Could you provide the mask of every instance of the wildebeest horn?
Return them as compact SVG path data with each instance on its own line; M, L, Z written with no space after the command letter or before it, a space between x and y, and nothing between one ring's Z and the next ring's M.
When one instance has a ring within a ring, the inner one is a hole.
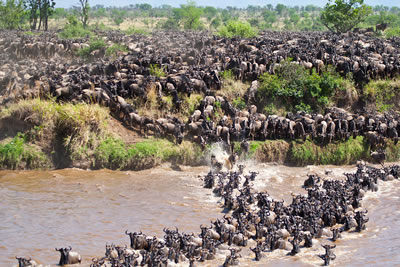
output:
M163 230L163 232L168 233L166 231L166 227L164 227Z
M70 252L72 249L72 247L70 245L69 248Z
M125 233L127 235L129 235L128 230L126 230Z
M180 232L179 231L177 227L176 228L176 233Z
M55 248L56 251L59 251L59 249Z
M138 234L138 235L142 235L142 231L141 230Z

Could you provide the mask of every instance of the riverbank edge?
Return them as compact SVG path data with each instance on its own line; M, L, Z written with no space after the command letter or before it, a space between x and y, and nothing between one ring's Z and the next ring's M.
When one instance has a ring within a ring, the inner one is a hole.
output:
M120 138L108 137L103 140L97 140L98 146L90 153L83 153L78 157L70 154L65 146L57 144L57 140L52 140L55 150L49 151L48 146L39 141L30 139L32 128L23 132L19 132L14 136L3 139L0 143L0 170L26 170L41 169L48 170L52 169L75 168L96 170L97 169L128 170L136 171L153 168L166 163L171 163L171 168L178 165L195 166L203 166L207 164L213 148L209 146L204 150L197 144L186 140L179 146L166 139L146 138L134 144L126 144ZM346 141L339 141L324 145L310 139L290 141L282 140L250 141L250 152L245 156L240 149L240 143L235 143L235 149L242 159L255 161L261 163L267 163L274 162L288 166L302 167L308 165L347 165L354 164L360 160L371 161L369 145L364 137L360 136L355 138L351 137ZM386 150L387 154L387 162L395 162L400 160L400 144L395 144L389 139ZM8 125L25 125L22 121L15 119L13 123L10 118L0 121L0 131L4 131L5 120ZM64 156L66 162L60 162Z
M111 116L108 108L97 105L81 103L77 104L67 103L58 103L54 100L28 99L0 108L0 169L15 170L76 168L87 169L140 170L152 168L164 163L171 163L172 167L179 165L197 166L206 165L214 151L212 146L208 146L204 149L196 143L186 140L177 146L174 142L174 138L164 138L144 137L139 129L130 128ZM336 141L329 144L322 144L315 140L296 140L292 141L282 140L250 141L249 153L245 156L240 149L240 143L235 143L235 149L242 159L250 159L262 163L274 162L290 166L323 165L346 165L353 164L360 160L371 161L369 144L362 135L355 138L351 137L345 141ZM400 144L394 144L392 140L387 140L387 162L400 161Z

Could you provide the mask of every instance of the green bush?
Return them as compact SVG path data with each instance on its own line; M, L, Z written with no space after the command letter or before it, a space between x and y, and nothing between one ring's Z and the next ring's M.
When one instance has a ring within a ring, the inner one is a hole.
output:
M199 146L189 142L184 142L178 146L175 145L169 141L160 139L151 139L128 146L124 144L121 140L110 137L102 141L96 149L94 156L95 160L94 167L99 168L122 169L132 169L137 170L152 167L163 162L174 159L178 162L184 164L196 164L202 156L202 152Z
M117 56L119 52L128 52L128 48L126 46L119 44L114 44L112 45L106 49L106 56L110 56L115 57Z
M275 70L275 74L264 73L260 78L261 84L257 93L260 102L264 107L276 102L283 103L288 110L295 111L302 110L308 112L313 111L319 111L330 104L332 98L337 90L344 87L344 80L335 72L329 69L325 71L320 75L313 69L311 72L298 64L294 64L288 60L280 64L280 66Z
M229 20L225 26L220 27L218 34L219 36L229 38L235 37L250 38L255 37L257 34L257 30L252 27L249 22L244 22L232 20Z
M81 22L74 16L68 16L68 21L63 30L58 34L59 38L64 39L70 39L85 38L90 37L94 34L89 30L84 28Z
M77 55L83 58L89 58L91 53L96 50L98 50L106 47L106 43L105 42L102 38L97 38L99 39L92 39L89 43L89 47L85 47L78 50Z
M160 67L160 65L156 64L151 64L150 67L150 74L159 78L162 77L166 77L165 67L164 69L164 67Z
M396 27L394 28L390 28L386 30L385 29L384 35L386 38L399 37L400 37L400 27Z
M246 108L246 103L243 98L239 97L233 100L233 106L241 110L245 108Z
M220 73L220 77L224 80L234 80L235 77L232 70L231 69L229 70L225 70Z
M23 166L19 165L26 165L27 168L36 169L34 168L48 167L50 164L48 159L44 153L38 151L33 147L27 144L26 136L24 134L18 133L11 141L5 144L0 144L0 168L7 169L17 169Z

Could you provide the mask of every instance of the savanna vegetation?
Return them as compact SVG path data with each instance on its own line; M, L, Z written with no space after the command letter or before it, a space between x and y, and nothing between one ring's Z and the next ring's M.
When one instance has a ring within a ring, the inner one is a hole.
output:
M95 5L91 6L88 0L80 0L77 5L70 8L56 8L56 0L41 1L37 0L8 0L0 2L0 27L7 29L45 30L63 27L71 23L71 16L75 17L84 30L95 30L119 29L131 33L146 33L150 31L159 29L178 30L211 30L225 36L234 36L238 34L242 37L254 36L258 31L267 30L312 31L322 31L331 30L337 32L343 32L351 30L355 27L362 28L375 27L376 24L386 23L388 27L384 32L379 33L386 37L399 36L400 22L400 8L395 6L389 7L380 5L372 7L365 4L363 0L352 1L344 0L329 1L324 8L312 5L300 6L288 6L283 4L259 6L250 5L246 8L239 8L231 6L224 8L217 8L210 6L199 6L193 1L189 1L185 4L175 7L169 5L153 6L149 4L133 4L121 7L107 7L103 5ZM88 34L82 31L82 35Z

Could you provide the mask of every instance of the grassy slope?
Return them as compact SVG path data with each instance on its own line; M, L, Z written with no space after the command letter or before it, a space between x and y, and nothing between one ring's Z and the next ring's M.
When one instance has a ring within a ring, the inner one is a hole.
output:
M154 139L140 140L128 145L108 123L112 120L107 109L97 105L77 104L59 104L53 101L48 101L37 99L24 100L5 108L0 111L0 127L3 134L0 139L0 169L50 168L78 167L87 168L131 169L135 170L152 167L163 162L173 160L181 164L200 164L202 159L202 152L199 146L188 142L184 142L178 146L167 140Z

